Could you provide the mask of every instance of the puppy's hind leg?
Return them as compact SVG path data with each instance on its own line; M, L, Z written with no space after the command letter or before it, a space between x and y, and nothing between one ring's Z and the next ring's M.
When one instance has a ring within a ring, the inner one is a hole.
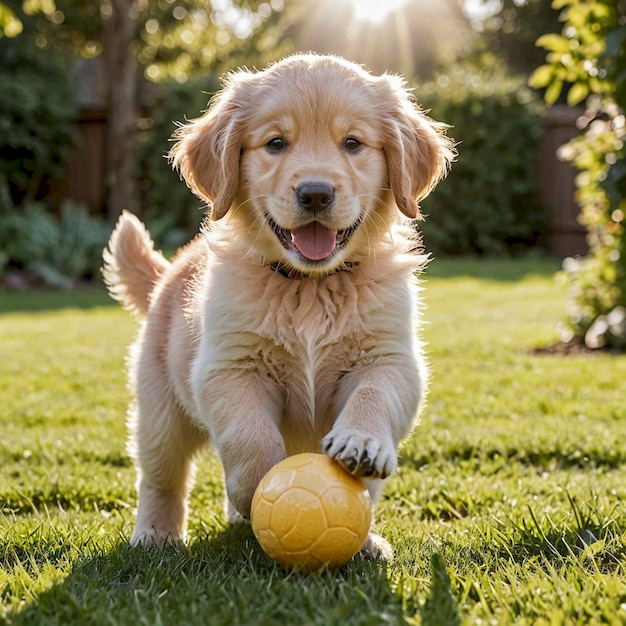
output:
M140 396L136 415L131 417L131 446L135 447L131 452L137 466L139 499L136 525L130 542L132 546L142 545L146 547L184 541L187 521L187 498L193 482L192 456L204 440L200 433L192 426L188 418L178 407L174 399L153 389L147 398Z

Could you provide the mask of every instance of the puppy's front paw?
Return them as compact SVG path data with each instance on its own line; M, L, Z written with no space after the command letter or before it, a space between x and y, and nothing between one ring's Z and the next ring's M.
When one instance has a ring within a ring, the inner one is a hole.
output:
M397 464L395 448L389 444L383 444L368 434L357 429L335 428L322 440L322 449L325 454L341 463L350 473L361 478L387 478L396 470Z

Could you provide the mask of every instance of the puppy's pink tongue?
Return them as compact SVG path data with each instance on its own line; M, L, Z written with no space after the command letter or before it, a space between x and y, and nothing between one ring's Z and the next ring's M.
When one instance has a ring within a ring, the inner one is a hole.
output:
M305 258L315 261L321 260L329 256L334 250L336 243L336 233L328 229L315 221L300 228L291 231L292 239L292 243Z

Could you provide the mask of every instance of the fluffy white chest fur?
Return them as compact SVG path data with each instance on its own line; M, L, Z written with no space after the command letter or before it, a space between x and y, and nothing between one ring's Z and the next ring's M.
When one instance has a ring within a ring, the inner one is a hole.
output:
M206 254L212 267L203 285L195 285L186 310L191 343L196 345L188 374L189 390L181 399L199 426L205 427L204 411L210 411L221 393L215 374L237 378L241 372L253 372L261 385L271 382L280 397L279 428L284 438L287 454L305 451L319 451L322 439L330 430L345 401L342 394L342 381L399 352L406 355L406 368L416 372L415 393L420 394L426 378L417 332L416 298L418 282L414 272L420 265L420 257L402 255L391 249L380 260L382 265L368 263L318 279L290 280L266 267L243 264L235 262L228 254L217 257L210 253L210 243ZM246 306L246 302L255 302L255 307Z

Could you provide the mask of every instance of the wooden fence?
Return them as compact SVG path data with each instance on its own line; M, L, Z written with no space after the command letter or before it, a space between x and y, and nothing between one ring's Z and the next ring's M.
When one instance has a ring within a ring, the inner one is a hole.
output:
M63 198L70 198L86 206L91 213L106 214L104 205L105 163L105 142L107 117L105 109L100 108L90 108L82 110L77 126L77 145L71 155L63 179L56 183L53 193L53 202L58 205Z
M582 111L562 106L557 106L549 110L544 119L544 128L540 143L540 150L537 166L537 173L541 202L549 213L548 245L551 252L559 258L586 253L587 247L584 228L577 220L579 209L574 199L576 170L570 164L560 161L557 155L558 148L579 133L575 123ZM102 108L85 108L78 127L80 143L71 158L65 179L54 193L56 198L70 197L85 204L92 212L103 213L104 193L104 154L106 115Z
M584 254L588 251L585 228L578 222L579 208L575 201L575 179L577 172L569 163L561 161L557 155L559 147L581 133L575 123L583 111L563 106L556 106L549 110L544 118L544 127L540 143L540 149L537 167L537 173L541 202L549 214L548 242L549 248L554 255L562 258L579 254Z

